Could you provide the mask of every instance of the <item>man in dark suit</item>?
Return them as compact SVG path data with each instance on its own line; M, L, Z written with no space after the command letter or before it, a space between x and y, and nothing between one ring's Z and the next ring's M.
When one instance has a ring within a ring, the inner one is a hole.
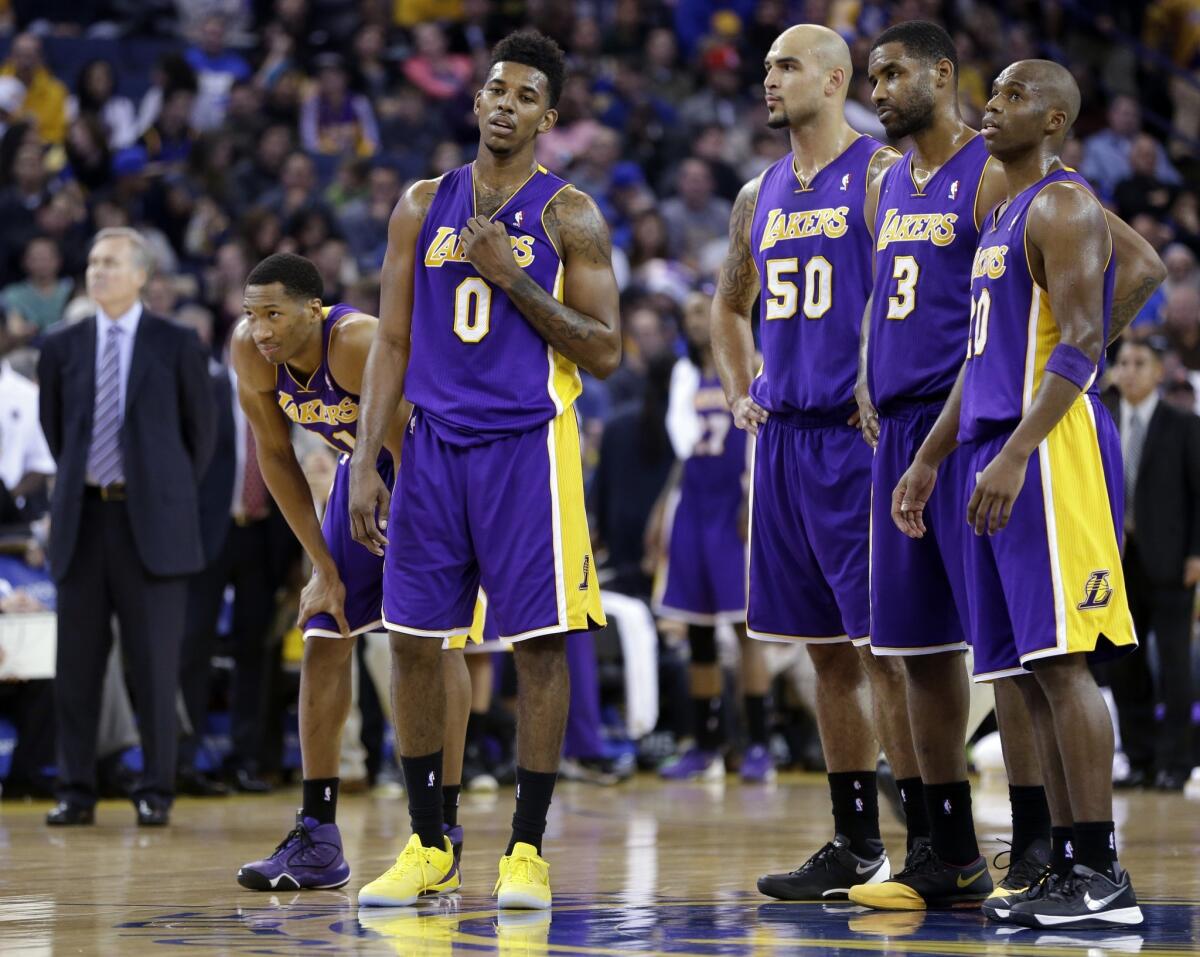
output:
M59 592L57 673L55 681L55 708L60 757L60 801L46 819L52 825L90 824L94 820L96 732L104 665L111 643L109 621L115 612L130 672L146 769L133 796L139 825L166 825L174 791L178 725L175 707L188 578L204 565L196 487L213 450L214 428L210 384L203 352L194 333L144 311L138 298L151 270L150 251L140 234L126 227L100 231L88 255L87 292L99 307L97 315L48 334L39 361L41 423L59 471L51 503L50 566Z
M1113 373L1120 399L1107 399L1120 430L1125 477L1125 546L1123 566L1131 611L1142 645L1135 653L1109 666L1108 675L1118 710L1123 748L1130 762L1130 773L1118 786L1152 785L1165 790L1183 790L1192 767L1191 734L1192 685L1191 636L1195 588L1200 579L1200 419L1160 400L1158 390L1164 374L1158 342L1127 340L1121 345ZM1159 685L1157 692L1147 657L1147 640L1152 634L1157 653ZM1159 699L1166 703L1165 722L1156 729L1155 710Z

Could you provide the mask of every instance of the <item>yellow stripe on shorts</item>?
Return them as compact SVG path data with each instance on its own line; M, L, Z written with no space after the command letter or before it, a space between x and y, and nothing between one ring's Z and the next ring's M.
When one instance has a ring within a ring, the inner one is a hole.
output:
M1079 398L1041 444L1039 454L1055 600L1057 647L1052 653L1094 651L1098 637L1101 633L1115 646L1136 644L1097 431L1092 405L1085 395Z
M602 608L594 559L591 550L584 495L578 428L574 409L569 407L550 423L548 431L548 451L550 455L557 593L560 624L567 632L605 626L606 619Z

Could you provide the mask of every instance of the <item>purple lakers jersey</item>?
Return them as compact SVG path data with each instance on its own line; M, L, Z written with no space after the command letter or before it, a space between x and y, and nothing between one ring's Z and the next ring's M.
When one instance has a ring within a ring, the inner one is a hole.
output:
M444 174L419 234L414 279L410 361L405 395L434 425L452 433L514 433L534 429L569 408L583 387L575 365L552 349L505 294L481 278L465 255L458 235L476 211L471 164ZM515 261L536 283L557 298L562 298L563 268L561 258L546 229L542 216L555 196L570 185L538 166L531 176L491 218L502 223L510 236Z
M684 462L681 480L681 491L684 496L700 495L710 498L715 495L741 500L743 492L742 480L748 466L748 441L746 432L733 427L733 417L729 409L719 377L701 375L694 397L694 406L701 430L690 457Z
M873 400L881 408L896 400L944 399L950 393L959 371L968 330L970 267L979 236L974 207L988 156L983 138L977 135L950 157L919 189L912 174L912 151L883 173L875 222L875 263L867 378Z
M750 390L755 402L772 412L829 412L853 402L861 319L871 287L871 242L863 210L871 161L884 146L868 136L861 136L804 186L796 174L791 152L763 173L751 226L752 253L761 279L760 334L764 365Z
M1061 337L1046 290L1033 281L1026 254L1025 233L1030 206L1041 191L1059 182L1092 193L1086 181L1074 172L1060 169L1052 172L988 216L981 234L971 273L970 329L959 432L960 443L996 435L1016 426L1040 389L1047 360ZM1111 254L1105 269L1103 311L1106 342L1115 285L1115 261ZM1095 392L1099 370L1086 391Z
M329 368L329 347L332 331L341 318L358 310L343 303L324 308L325 316L322 325L322 357L320 363L304 383L285 364L277 368L276 388L279 405L287 417L302 428L319 436L339 453L351 454L354 450L359 409L358 396L350 393L336 383Z

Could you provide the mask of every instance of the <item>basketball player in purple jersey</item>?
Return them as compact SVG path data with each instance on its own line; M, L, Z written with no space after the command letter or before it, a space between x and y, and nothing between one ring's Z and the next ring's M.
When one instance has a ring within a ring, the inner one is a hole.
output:
M347 883L350 873L335 820L339 783L337 775L341 735L351 702L351 660L357 635L381 630L382 560L351 539L348 512L349 457L355 444L362 374L377 320L342 304L322 306L322 279L314 264L297 255L277 254L264 259L249 275L245 289L245 317L234 331L231 349L239 399L253 433L265 483L313 564L313 576L302 592L298 619L305 638L299 706L304 798L295 827L269 857L242 866L236 879L251 890L287 890L336 887ZM323 518L319 523L308 486L295 455L289 435L292 422L320 437L341 455ZM454 728L451 748L460 774L471 685L460 652L445 656L445 679ZM407 409L401 409L389 427L387 445L377 458L378 473L390 485L401 442ZM450 839L460 849L463 836L455 821Z
M682 320L689 353L677 361L672 373L666 427L678 461L657 508L655 538L664 544L648 548L648 554L661 556L653 599L656 616L686 625L690 654L688 671L694 745L660 770L665 780L724 779L727 722L723 715L723 674L719 663L716 626L730 624L738 637L748 745L740 769L742 780L750 784L774 779L774 769L768 746L766 701L770 680L763 646L746 636L746 587L745 509L750 443L746 432L736 428L716 371L711 344L711 296L696 290L685 301Z
M931 534L916 542L896 533L889 516L891 491L940 412L962 361L971 265L980 222L1002 196L1003 177L977 132L964 124L958 111L956 56L952 40L939 25L913 20L884 31L872 49L868 69L880 118L892 138L912 137L914 149L872 185L867 201L876 237L875 287L864 323L864 352L857 391L866 440L874 445L872 537L872 646L875 654L902 656L909 683L909 709L934 840L912 869L877 887L855 889L851 899L869 906L908 909L969 903L1026 888L1041 872L1052 849L1051 821L1025 709L1018 690L1002 681L996 688L997 711L1009 780L1014 824L1012 865L999 887L993 888L975 839L964 747L969 691L961 653L967 646L967 593L963 567L965 532L958 480L944 481L929 506ZM1123 278L1133 313L1154 287L1138 292L1142 277L1153 268L1153 251L1118 219ZM967 467L963 456L951 456L943 466L946 472Z
M842 114L851 76L850 50L836 32L803 24L781 33L766 56L765 88L770 127L789 130L792 152L742 189L731 220L729 250L714 303L712 336L717 368L737 426L756 434L749 519L748 633L755 639L804 642L816 669L818 720L833 806L835 837L793 872L762 877L758 888L769 896L794 900L843 900L853 883L885 880L892 872L880 838L875 767L881 742L900 780L918 774L908 731L903 675L898 667L857 649L869 639L868 530L871 455L859 436L853 395L859 323L870 290L871 244L863 209L867 182L896 157L894 152L849 127ZM763 371L756 378L750 309L761 291ZM908 816L913 845L924 835L922 814ZM874 722L864 703L868 684L874 704Z
M553 127L565 68L561 49L539 33L513 33L496 45L486 83L474 98L481 143L476 162L410 188L392 215L382 280L382 315L365 374L361 430L352 463L351 515L356 539L380 552L385 542L384 619L392 634L395 716L414 834L392 868L360 892L359 904L400 905L459 886L459 874L442 831L443 698L437 640L466 632L481 581L500 637L513 642L518 682L517 799L511 836L495 890L500 908L549 908L549 868L540 852L561 749L569 695L564 636L604 625L586 521L577 425L572 405L582 388L577 365L602 378L614 371L620 359L619 308L607 228L593 201L538 165L534 157L536 138ZM388 490L373 465L403 395L414 405L390 514Z
M892 516L898 530L918 541L925 533L925 512L941 463L959 442L966 462L965 517L975 534L966 536L966 572L976 681L1011 676L1027 702L1054 816L1072 828L1073 867L1057 869L1024 893L989 903L988 917L1032 927L1102 928L1136 926L1143 921L1128 875L1117 862L1112 814L1113 735L1110 716L1088 667L1088 657L1112 657L1137 647L1119 557L1123 499L1119 436L1114 423L1101 407L1096 385L1106 344L1121 330L1110 322L1115 280L1114 246L1104 211L1084 179L1065 167L1058 156L1079 109L1080 93L1068 70L1050 61L1032 60L1012 64L996 79L983 121L983 139L1007 179L1005 199L984 222L972 268L970 327L965 362L943 412L893 493Z

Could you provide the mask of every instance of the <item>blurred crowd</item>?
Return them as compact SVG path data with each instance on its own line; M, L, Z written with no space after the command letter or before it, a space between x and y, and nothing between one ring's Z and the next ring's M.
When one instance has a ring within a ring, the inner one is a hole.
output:
M857 73L846 113L854 127L882 138L864 71L872 38L894 21L925 17L946 24L959 47L963 117L977 125L993 76L1012 60L1043 55L1068 62L1083 91L1083 108L1065 157L1088 178L1101 198L1160 250L1169 277L1138 317L1130 336L1151 342L1159 370L1153 387L1171 406L1194 411L1200 369L1200 0L987 3L951 0L163 0L74 3L0 2L0 304L4 323L0 375L0 612L53 610L40 568L52 461L36 427L35 353L47 328L92 312L81 281L91 236L105 227L133 226L147 238L157 263L144 297L147 310L193 326L208 346L215 375L226 360L225 342L242 313L242 286L249 269L271 252L292 251L311 258L325 279L325 303L345 302L376 315L389 215L407 184L471 161L479 133L471 107L495 42L514 27L533 26L559 40L571 62L555 129L540 140L539 160L596 199L612 230L625 340L622 368L605 383L587 380L580 407L593 531L607 589L647 599L654 567L645 552L645 526L674 460L663 422L672 364L685 350L681 318L688 295L713 283L724 253L731 204L740 186L789 150L785 134L765 128L760 86L763 54L779 31L802 20L827 24L847 37ZM296 659L286 642L302 571L294 544L266 501L247 502L253 479L226 508L228 522L272 521L279 532L264 548L270 608L224 613L215 628L213 708L234 712L235 740L223 760L232 786L255 791L286 763L287 723L266 708L238 715L233 700L271 702L283 716L294 693L280 664ZM674 703L684 652L670 634L662 637L659 728L641 745L644 762L664 757L689 728ZM782 762L811 763L814 750L800 679L776 694L776 750ZM362 730L372 779L386 764L383 722L365 681ZM621 699L620 652L600 638L598 679L604 715ZM506 720L501 712L479 726L477 758L503 764ZM329 459L321 449L304 449L315 490L328 481ZM41 754L17 768L27 776L53 760L44 741ZM252 687L237 691L239 669L252 676ZM254 469L241 448L235 468ZM612 765L592 762L606 781Z

